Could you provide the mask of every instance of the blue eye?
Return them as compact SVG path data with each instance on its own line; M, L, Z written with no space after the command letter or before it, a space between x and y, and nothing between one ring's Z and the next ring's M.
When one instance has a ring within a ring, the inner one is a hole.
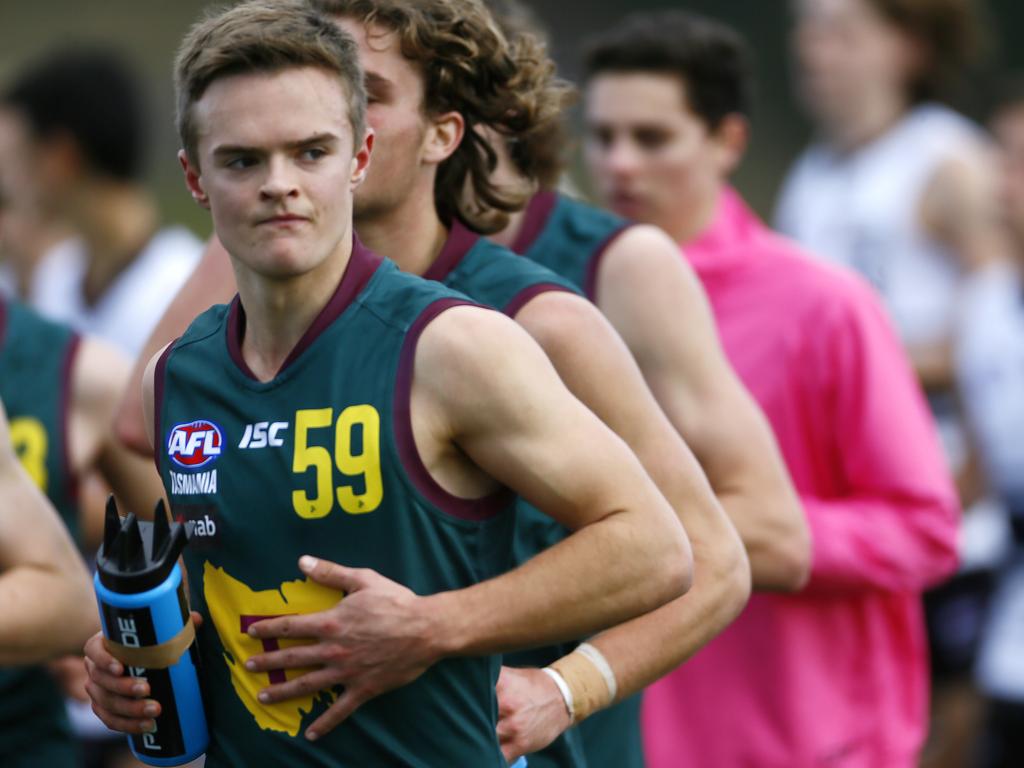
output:
M327 152L321 148L310 148L302 151L302 159L310 161L316 161L326 156Z

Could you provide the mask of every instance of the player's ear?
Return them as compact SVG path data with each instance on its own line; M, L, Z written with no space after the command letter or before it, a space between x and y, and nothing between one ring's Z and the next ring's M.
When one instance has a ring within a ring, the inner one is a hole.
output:
M202 186L201 175L199 168L191 163L186 150L181 149L178 154L178 158L183 170L185 179L185 183L195 202L202 207L209 209L209 200L207 195Z
M747 118L738 113L731 113L722 118L721 122L712 135L716 150L719 171L722 176L728 176L736 169L746 151L749 141L750 128Z
M375 135L373 129L367 126L365 132L361 145L356 149L351 162L351 175L350 182L353 190L363 183L367 174L375 141Z
M452 155L457 150L465 135L465 120L461 114L453 111L439 116L430 121L424 140L423 154L422 158L424 162L440 165Z

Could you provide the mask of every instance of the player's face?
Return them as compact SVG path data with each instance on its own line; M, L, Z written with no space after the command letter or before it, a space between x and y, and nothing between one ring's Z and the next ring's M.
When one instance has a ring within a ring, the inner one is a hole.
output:
M676 76L644 73L603 74L591 79L585 92L585 157L590 174L604 203L621 215L641 222L657 224L670 232L676 231L679 218L688 212L706 207L708 196L715 196L723 176L731 170L731 163L716 137L686 103L684 85Z
M351 18L340 17L334 20L357 41L366 79L368 102L367 121L374 130L376 152L371 170L355 197L355 218L357 222L377 217L395 210L412 194L422 194L427 183L426 193L432 201L432 177L423 162L424 145L428 124L423 110L424 92L423 78L413 64L401 54L396 34L378 26L368 26Z
M828 126L852 119L874 99L883 98L907 99L908 84L919 65L919 48L906 34L890 23L865 0L795 0L796 24L793 40L798 88L813 118Z
M1002 177L1001 184L1003 211L1018 244L1019 258L1024 259L1024 102L1004 109L998 114L992 125L992 129L998 144Z
M361 181L369 161L368 141L354 149L345 88L337 76L320 68L302 67L271 73L251 73L216 79L193 108L198 137L197 166L183 159L187 182L197 200L210 208L217 234L231 255L258 275L277 279L306 274L327 261L350 236L352 193Z
M40 207L37 177L34 172L36 156L25 120L16 111L0 108L0 258L17 260L31 258L33 254L32 244L38 234L37 228L43 226L43 213Z

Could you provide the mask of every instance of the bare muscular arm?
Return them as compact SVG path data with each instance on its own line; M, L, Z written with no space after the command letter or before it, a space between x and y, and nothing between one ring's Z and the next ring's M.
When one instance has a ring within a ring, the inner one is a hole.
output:
M597 305L625 340L659 404L693 451L746 546L756 589L797 590L807 581L810 565L809 530L768 423L725 359L704 292L675 244L655 227L631 227L610 245L599 270Z

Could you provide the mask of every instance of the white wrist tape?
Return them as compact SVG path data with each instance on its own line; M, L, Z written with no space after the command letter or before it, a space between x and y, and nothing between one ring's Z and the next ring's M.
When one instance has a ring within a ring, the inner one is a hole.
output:
M574 698L571 690L565 680L559 672L549 667L545 667L541 670L546 673L555 683L561 694L569 716L571 726L575 720L574 709Z
M608 688L610 700L614 703L617 693L617 681L614 673L609 663L600 651L594 646L588 643L582 643L575 650L581 653L598 668Z

